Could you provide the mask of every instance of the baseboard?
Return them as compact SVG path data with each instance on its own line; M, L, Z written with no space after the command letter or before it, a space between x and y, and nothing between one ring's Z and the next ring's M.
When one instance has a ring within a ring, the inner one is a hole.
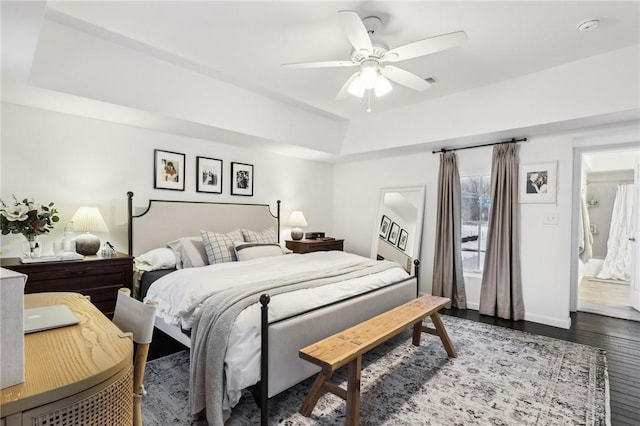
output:
M571 326L571 319L568 315L566 319L553 318L541 315L531 314L525 313L525 320L528 321L548 325L565 329L569 329Z

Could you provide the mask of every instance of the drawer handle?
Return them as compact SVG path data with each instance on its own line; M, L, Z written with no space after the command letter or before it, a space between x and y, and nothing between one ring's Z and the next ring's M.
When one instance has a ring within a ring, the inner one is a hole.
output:
M87 268L83 270L69 270L65 271L65 275L84 275L88 273L89 273L91 268Z

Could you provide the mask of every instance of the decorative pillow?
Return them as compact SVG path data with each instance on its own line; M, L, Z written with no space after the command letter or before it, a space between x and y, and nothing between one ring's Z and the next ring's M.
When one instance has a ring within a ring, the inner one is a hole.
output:
M207 255L202 239L196 236L194 237L187 237L178 239L167 243L167 246L175 253L176 259L176 266L178 269L204 266L208 264Z
M211 264L236 261L237 259L234 248L234 241L243 241L242 233L240 229L224 234L205 231L201 231L201 235L209 262Z
M238 261L244 261L264 257L276 256L284 254L282 248L277 244L268 243L268 244L251 243L241 242L235 242L234 245L235 251Z
M173 251L169 248L157 248L134 258L135 269L142 271L151 271L163 269L172 269L176 267L176 257Z
M278 240L275 228L271 227L261 232L258 232L245 229L242 229L242 234L245 242L264 244L277 244Z

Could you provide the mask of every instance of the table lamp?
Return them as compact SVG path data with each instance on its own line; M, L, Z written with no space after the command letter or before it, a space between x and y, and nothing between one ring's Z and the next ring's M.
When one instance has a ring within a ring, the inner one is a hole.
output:
M294 240L302 240L304 233L300 227L304 227L308 226L305 217L301 211L292 211L289 221L289 225L293 227L291 231L291 238Z
M82 255L95 255L100 248L100 239L91 232L110 232L99 210L97 207L90 207L82 206L76 211L72 218L74 225L74 230L83 232L76 237L76 252Z

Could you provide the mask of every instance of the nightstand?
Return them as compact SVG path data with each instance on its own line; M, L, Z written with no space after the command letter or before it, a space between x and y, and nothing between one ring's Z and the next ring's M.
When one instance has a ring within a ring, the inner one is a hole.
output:
M123 253L117 253L109 258L103 258L99 255L84 256L84 260L35 263L24 264L20 262L20 258L0 258L0 266L22 273L28 276L24 294L48 292L75 292L89 296L92 303L110 319L114 312L118 289L122 287L132 288L133 276L133 258Z
M343 251L343 239L326 240L318 239L314 240L306 239L300 240L286 240L286 247L296 253L307 253L321 251L327 251L334 250Z

